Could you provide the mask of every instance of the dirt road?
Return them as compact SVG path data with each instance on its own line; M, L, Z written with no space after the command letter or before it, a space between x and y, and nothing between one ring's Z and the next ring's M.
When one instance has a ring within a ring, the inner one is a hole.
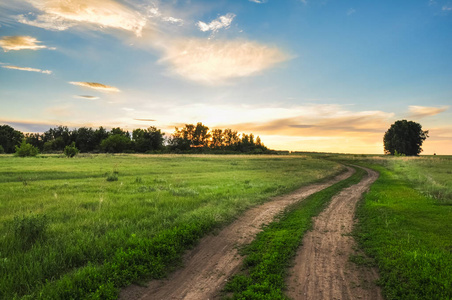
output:
M226 281L239 267L243 259L238 253L237 248L252 241L261 228L262 224L269 224L274 217L289 205L306 198L308 196L347 178L353 174L354 169L348 168L348 171L324 183L314 184L300 189L290 194L277 197L266 203L248 210L236 220L217 234L208 236L202 239L196 248L187 252L184 258L184 267L170 275L168 279L152 281L146 288L133 285L121 291L120 299L150 299L154 300L167 299L215 299Z
M356 245L354 239L350 235L354 221L354 214L356 205L363 193L367 191L372 183L379 177L374 170L366 169L367 175L357 184L343 190L332 199L329 206L314 220L313 230L305 234L302 244L295 259L295 265L290 271L290 276L287 281L288 291L287 295L292 299L370 299L374 300L382 299L380 290L374 283L378 276L376 270L363 266L359 267L355 264L349 261L349 256L358 254L353 250Z

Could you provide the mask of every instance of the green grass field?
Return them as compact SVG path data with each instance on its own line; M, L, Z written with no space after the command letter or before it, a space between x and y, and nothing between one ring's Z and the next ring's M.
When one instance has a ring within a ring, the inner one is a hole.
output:
M452 293L452 168L452 157L436 156L415 158L359 155L313 155L288 156L126 155L82 155L70 160L57 155L21 158L0 154L0 299L116 299L119 287L153 278L161 278L178 266L183 252L194 245L201 237L228 223L250 206L262 203L274 195L288 192L298 187L333 176L344 169L336 161L364 165L380 171L380 177L362 201L357 211L358 221L355 234L360 246L370 258L366 263L373 262L379 269L381 278L379 282L387 299L452 299ZM265 295L274 287L273 295L284 298L282 285L286 264L291 255L286 250L295 249L312 216L318 212L332 192L350 183L344 182L311 197L271 224L248 249L247 271L229 284L228 291L237 293L234 297L247 299L262 290Z
M381 278L379 282L382 288L386 299L452 299L452 204L450 196L452 192L452 157L382 158L362 159L360 162L380 172L380 178L376 181L358 209L357 214L359 221L355 232L360 245L371 258L375 259L375 264L379 269Z
M0 159L0 266L0 299L22 298L39 299L114 299L117 295L117 288L147 278L160 278L176 267L184 250L192 246L200 237L226 223L250 206L263 202L271 196L286 192L341 172L344 168L336 163L307 157L271 156L203 156L85 155L70 159L57 156L40 156L36 158L20 158L1 154Z

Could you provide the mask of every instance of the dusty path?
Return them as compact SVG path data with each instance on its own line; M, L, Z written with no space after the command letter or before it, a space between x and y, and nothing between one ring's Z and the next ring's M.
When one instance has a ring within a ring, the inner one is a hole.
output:
M349 261L349 256L357 253L353 250L356 242L350 235L354 221L354 213L356 205L363 193L367 191L372 183L378 178L378 174L372 170L366 168L367 174L359 183L344 190L332 198L331 203L319 216L314 219L313 229L304 236L302 245L296 255L294 267L289 271L290 275L287 281L288 290L287 295L292 299L370 299L374 300L382 299L380 290L374 283L378 276L376 270L366 267L360 267Z
M184 256L184 267L171 275L168 279L151 281L147 287L141 287L133 285L121 291L120 299L150 299L155 300L166 299L213 299L217 297L218 293L224 285L226 281L239 267L243 258L238 254L237 247L251 242L261 229L261 225L270 223L276 215L289 205L303 199L352 175L354 170L348 167L348 171L325 183L314 184L301 188L290 194L277 197L266 203L248 210L235 221L221 231L216 235L210 235L202 239L198 245Z

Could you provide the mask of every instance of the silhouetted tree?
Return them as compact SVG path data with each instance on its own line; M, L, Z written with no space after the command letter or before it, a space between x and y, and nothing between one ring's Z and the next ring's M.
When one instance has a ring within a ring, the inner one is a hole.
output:
M211 138L211 144L210 146L215 149L220 149L224 146L223 141L224 137L223 135L223 131L220 129L215 129L212 131Z
M392 124L390 128L386 132L384 136L384 149L385 153L393 155L396 153L403 154L409 156L420 155L418 154L423 151L421 147L423 142L428 136L428 131L423 131L421 125L415 122L411 121L404 120L400 120Z
M237 131L233 131L232 129L225 129L224 132L223 137L224 135L224 145L229 148L231 149L239 143L240 139L238 135Z
M106 129L101 126L99 128L94 131L94 135L92 143L93 143L93 149L96 150L101 150L101 146L100 148L101 143L104 139L108 138L109 135Z
M113 153L120 153L130 149L130 138L122 134L113 134L108 137L101 142L101 149L106 152Z
M61 126L61 125L54 128L51 128L43 134L43 142L44 140L43 150L47 152L50 151L63 151L64 147L72 143L72 135L67 126Z
M111 132L109 133L112 135L122 135L127 137L130 138L130 135L128 131L124 131L124 130L118 127L116 128L112 128Z
M81 127L73 131L73 135L75 138L75 147L82 152L88 152L92 151L96 148L95 139L95 133L93 129L85 127Z
M161 150L163 146L163 134L160 130L152 126L145 130L141 129L135 129L132 133L132 139L134 143L134 147L137 152L143 152Z
M20 145L24 137L23 133L19 131L15 130L15 129L8 125L1 125L0 128L0 145L2 146L5 153L13 153L15 152L15 148L16 146Z
M43 151L44 142L43 137L44 136L38 133L29 133L25 135L25 138L26 142L32 145L37 148L41 151Z

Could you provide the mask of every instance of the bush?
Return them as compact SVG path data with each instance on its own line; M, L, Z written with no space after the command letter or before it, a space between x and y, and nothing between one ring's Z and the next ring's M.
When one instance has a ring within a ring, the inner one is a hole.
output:
M72 144L65 147L64 150L64 154L68 157L73 157L79 153L79 150L76 148L75 143L76 142L72 142Z
M15 154L17 156L23 157L30 156L36 156L39 152L38 148L37 148L23 140L20 146L15 146L16 151Z
M0 145L0 154L4 154L5 153L4 149L2 145Z

